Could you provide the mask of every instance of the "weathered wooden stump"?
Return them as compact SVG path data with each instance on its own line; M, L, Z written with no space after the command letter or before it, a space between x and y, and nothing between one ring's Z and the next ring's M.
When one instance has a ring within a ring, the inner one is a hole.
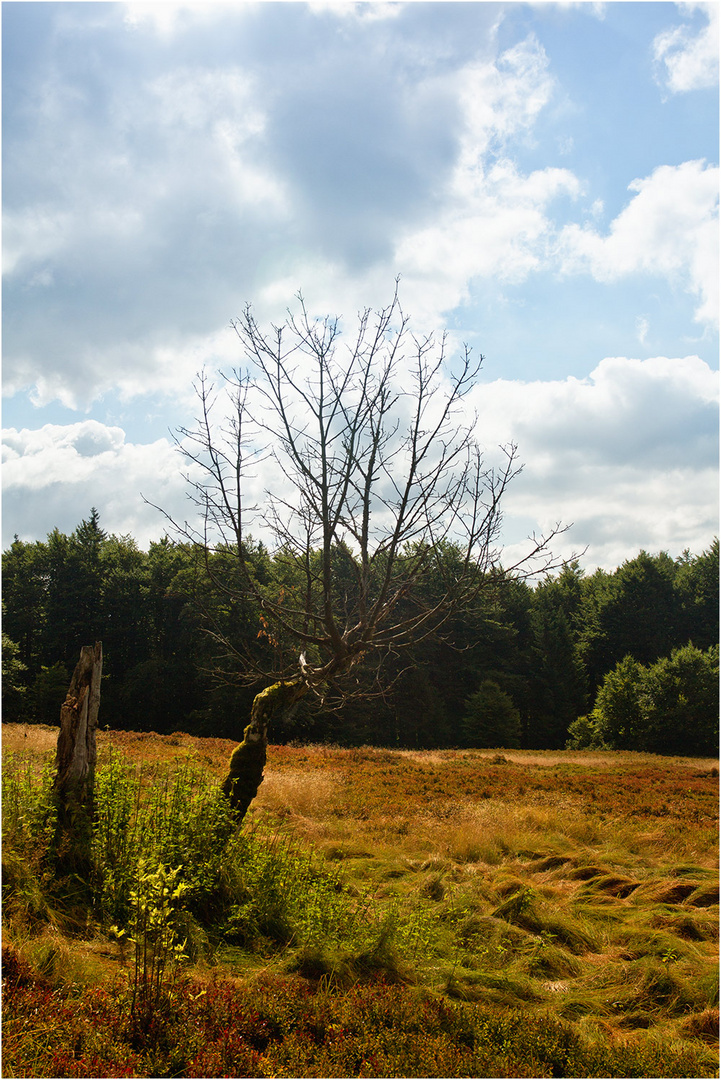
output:
M95 770L97 757L96 740L102 671L102 642L96 642L94 646L84 646L73 674L65 701L61 708L60 725L56 756L56 774L54 782L54 797L57 814L57 823L54 847L56 872L61 876L72 874L86 882L90 872Z

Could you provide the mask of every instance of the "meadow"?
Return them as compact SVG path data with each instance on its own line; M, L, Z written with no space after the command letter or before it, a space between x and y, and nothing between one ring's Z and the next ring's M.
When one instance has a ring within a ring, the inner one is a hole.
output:
M718 760L620 752L485 750L410 751L324 746L270 746L265 780L241 830L236 830L218 788L233 741L122 731L100 731L91 902L81 906L53 878L49 857L53 827L50 787L57 728L3 724L3 1076L714 1076L718 1074Z

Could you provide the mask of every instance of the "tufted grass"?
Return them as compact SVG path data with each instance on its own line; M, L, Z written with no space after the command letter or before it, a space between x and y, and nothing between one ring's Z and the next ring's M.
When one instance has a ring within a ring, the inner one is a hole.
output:
M84 926L68 920L43 858L52 824L48 799L54 729L34 735L3 727L3 918L7 969L16 981L3 996L3 1075L694 1075L715 1076L718 1029L717 762L624 753L485 751L403 752L369 748L271 747L265 783L240 833L235 830L217 788L232 742L171 736L101 733L93 908ZM187 941L183 995L150 1046L133 1046L123 1022L131 959L108 929L128 922L128 896L140 858L149 856L180 869L187 888L178 922ZM254 1045L250 1018L243 1038L222 1028L222 1010L234 994L235 1007L271 1031L264 1046ZM421 1049L410 1036L418 1009L423 1011L430 1037ZM48 1024L33 1035L26 1023L36 994Z

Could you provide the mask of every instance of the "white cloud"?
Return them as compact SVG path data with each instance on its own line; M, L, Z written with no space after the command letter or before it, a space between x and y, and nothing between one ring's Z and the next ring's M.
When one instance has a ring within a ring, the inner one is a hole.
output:
M479 430L486 445L516 439L536 472L555 467L560 452L570 461L580 459L616 464L633 460L654 467L654 463L694 465L715 463L713 445L709 450L709 434L716 439L715 419L719 394L718 375L697 355L674 359L659 357L644 359L613 357L603 359L586 379L528 382L501 380L478 386L472 398L479 415Z
M575 527L555 545L562 556L589 546L588 563L611 568L643 547L678 554L686 547L701 551L718 531L718 375L696 356L677 359L659 357L643 360L620 357L604 359L586 379L539 382L498 381L478 387L472 402L479 414L479 433L492 457L494 445L515 441L526 467L509 492L506 505L508 562L522 551L521 524L544 532L560 520Z
M493 278L500 282L519 283L546 264L549 244L553 235L553 225L547 214L548 204L560 194L575 196L579 190L576 178L567 170L550 168L523 175L507 160L493 165L486 175L477 175L473 184L468 173L458 176L458 188L466 188L442 211L436 224L407 235L399 244L395 254L395 262L404 277L404 295L408 295L414 310L435 312L439 322L443 312L452 309L468 297L468 289L475 278Z
M99 509L103 526L108 532L129 533L143 546L165 532L164 521L159 513L144 502L140 494L183 519L187 513L185 485L181 475L179 455L166 438L147 445L127 443L123 429L86 420L70 425L45 425L37 430L3 430L3 547L8 546L15 532L23 539L42 537L57 525L63 531L71 532L93 504Z
M102 363L97 364L97 354L91 349L85 349L74 355L72 369L49 366L44 370L37 369L30 355L16 359L11 369L4 373L3 392L8 397L28 387L32 404L39 408L55 401L72 410L87 410L90 402L106 393L115 393L123 404L148 394L173 398L179 408L193 400L192 382L196 374L207 367L233 367L242 362L238 341L229 324L217 332L201 335L169 335L167 341L157 341L150 337L136 341L109 345L103 350Z
M445 313L467 300L473 279L489 279L516 284L547 264L548 250L554 227L548 213L550 203L559 196L575 198L581 192L578 180L569 170L553 167L523 173L506 153L509 140L529 138L535 121L552 96L554 82L549 73L546 52L532 34L495 60L469 64L451 78L464 118L456 164L445 191L443 202L432 224L406 229L396 242L393 260L394 271L402 273L404 298L410 310L422 312L428 324L439 326Z
M375 2L375 0L327 0L309 0L308 6L311 11L317 14L329 13L342 18L351 18L370 22L394 19L400 16L402 12L402 4L395 2Z
M567 273L590 272L597 281L612 282L631 274L641 272L680 281L699 300L695 315L699 322L718 325L719 270L718 265L718 219L719 169L702 161L688 161L676 166L659 166L649 177L633 180L628 189L636 194L611 224L608 234L603 236L590 224L583 226L572 224L565 226L560 236L560 255L563 270Z
M712 87L718 82L719 62L719 2L703 3L692 3L681 5L691 16L697 10L704 11L709 21L696 34L687 22L656 35L652 45L654 59L663 69L662 80L671 92L678 93Z
M641 315L636 318L636 330L637 338L640 344L645 344L650 328L650 324L649 319L645 316Z
M476 169L489 149L501 145L512 136L529 131L541 111L550 99L554 85L545 51L534 34L528 37L503 53L493 62L472 63L461 69L456 78L465 119L465 129L460 157L460 183L464 172Z
M73 214L48 206L32 206L17 212L7 209L3 215L3 275L11 275L24 262L30 265L40 263L57 255L67 243L71 231L74 226Z
M506 518L513 540L508 545L503 559L509 566L527 550L513 519L532 522L538 532L551 530L558 520L574 525L553 543L552 549L557 558L567 558L583 553L580 563L588 572L599 566L610 571L643 549L653 552L665 551L677 558L686 548L698 554L707 548L718 533L718 469L677 468L651 474L631 464L610 471L604 466L587 466L574 470L574 486L532 482L530 469L519 478L506 503Z
M152 2L131 2L123 3L125 24L133 28L143 28L150 25L161 39L167 39L192 24L201 25L206 22L215 21L225 5L201 0L193 2L178 2L178 0L152 0ZM243 4L233 6L250 9L255 5L249 0L244 0Z
M478 386L467 404L478 413L478 433L492 463L498 445L516 440L525 469L509 488L505 506L506 565L527 549L522 539L531 531L546 531L560 520L575 527L553 545L556 554L565 557L589 545L584 565L613 567L643 548L679 554L686 547L700 552L718 531L718 375L696 356L669 358L661 356L645 360L617 357L603 359L587 378L529 382L499 380ZM164 534L165 520L141 500L140 492L182 521L192 508L187 501L180 456L166 438L149 444L127 443L123 429L89 420L66 426L46 425L37 431L10 429L4 433L4 547L16 531L24 538L43 536L56 525L70 532L92 505L98 508L104 529L134 535L142 546ZM248 497L263 504L263 486L272 486L277 495L282 478L259 468Z

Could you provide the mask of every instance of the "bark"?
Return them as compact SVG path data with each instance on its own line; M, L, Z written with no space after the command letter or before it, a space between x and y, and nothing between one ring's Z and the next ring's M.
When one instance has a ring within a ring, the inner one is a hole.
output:
M55 842L56 868L64 873L71 872L85 878L90 868L90 850L94 804L94 784L97 755L96 740L102 671L102 642L96 642L95 646L84 646L72 677L65 701L61 708L59 733L56 756L56 774L54 782L54 794L58 817Z
M223 784L222 790L229 799L238 821L242 821L263 780L263 772L266 760L268 726L271 721L288 713L306 693L308 688L304 679L300 677L288 682L278 682L268 687L256 696L252 705L250 722L244 730L244 738L232 754L229 765L229 772Z

